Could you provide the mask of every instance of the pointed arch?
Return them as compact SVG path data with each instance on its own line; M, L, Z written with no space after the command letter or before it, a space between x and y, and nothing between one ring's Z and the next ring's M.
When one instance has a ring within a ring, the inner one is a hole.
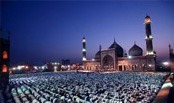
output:
M112 56L109 55L105 55L107 56L104 56L103 61L103 68L106 69L110 69L114 68L114 60Z
M8 55L7 51L4 51L3 54L3 59L8 59Z
M5 73L8 71L7 67L8 66L4 65L2 67L2 72Z

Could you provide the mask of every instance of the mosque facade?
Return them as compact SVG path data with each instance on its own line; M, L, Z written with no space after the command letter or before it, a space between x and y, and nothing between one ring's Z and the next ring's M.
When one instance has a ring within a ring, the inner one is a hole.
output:
M84 37L82 41L83 45L82 52L83 56L82 58L84 70L99 71L155 71L156 65L156 54L153 49L153 40L151 30L151 20L150 16L146 16L145 19L145 27L146 35L145 39L146 43L146 55L143 55L143 49L136 44L136 43L129 49L128 54L124 54L124 51L122 47L114 40L114 41L110 46L110 47L104 50L103 50L100 45L99 50L95 55L95 59L91 60L87 60L86 57L86 38Z

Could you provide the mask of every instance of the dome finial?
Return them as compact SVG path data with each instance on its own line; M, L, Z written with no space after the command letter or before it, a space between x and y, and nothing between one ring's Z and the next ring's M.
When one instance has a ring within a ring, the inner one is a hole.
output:
M103 46L99 45L99 51L101 51L102 47Z

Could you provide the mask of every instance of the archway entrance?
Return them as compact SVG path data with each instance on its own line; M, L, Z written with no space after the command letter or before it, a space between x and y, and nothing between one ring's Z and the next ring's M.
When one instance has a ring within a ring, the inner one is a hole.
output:
M113 57L109 56L111 55L106 55L103 59L103 69L106 70L113 70L114 68L114 61Z
M122 65L119 66L119 71L123 71Z

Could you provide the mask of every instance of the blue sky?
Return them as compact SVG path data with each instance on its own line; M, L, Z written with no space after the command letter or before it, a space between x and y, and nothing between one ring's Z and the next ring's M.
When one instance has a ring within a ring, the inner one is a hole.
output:
M92 59L98 50L100 44L104 50L107 48L113 43L114 37L118 44L124 48L127 52L133 46L134 42L138 45L144 50L144 54L146 53L145 42L145 32L144 19L147 13L151 17L152 23L151 28L152 26L153 45L159 59L168 59L168 47L169 43L174 46L174 28L174 2L172 1L108 1L51 1L52 2L46 1L1 1L1 26L6 30L11 31L11 62L14 63L30 62L28 63L38 62L57 61L63 59L70 59L74 62L80 62L82 55L81 51L82 47L82 43L81 42L84 35L87 40L87 58Z

